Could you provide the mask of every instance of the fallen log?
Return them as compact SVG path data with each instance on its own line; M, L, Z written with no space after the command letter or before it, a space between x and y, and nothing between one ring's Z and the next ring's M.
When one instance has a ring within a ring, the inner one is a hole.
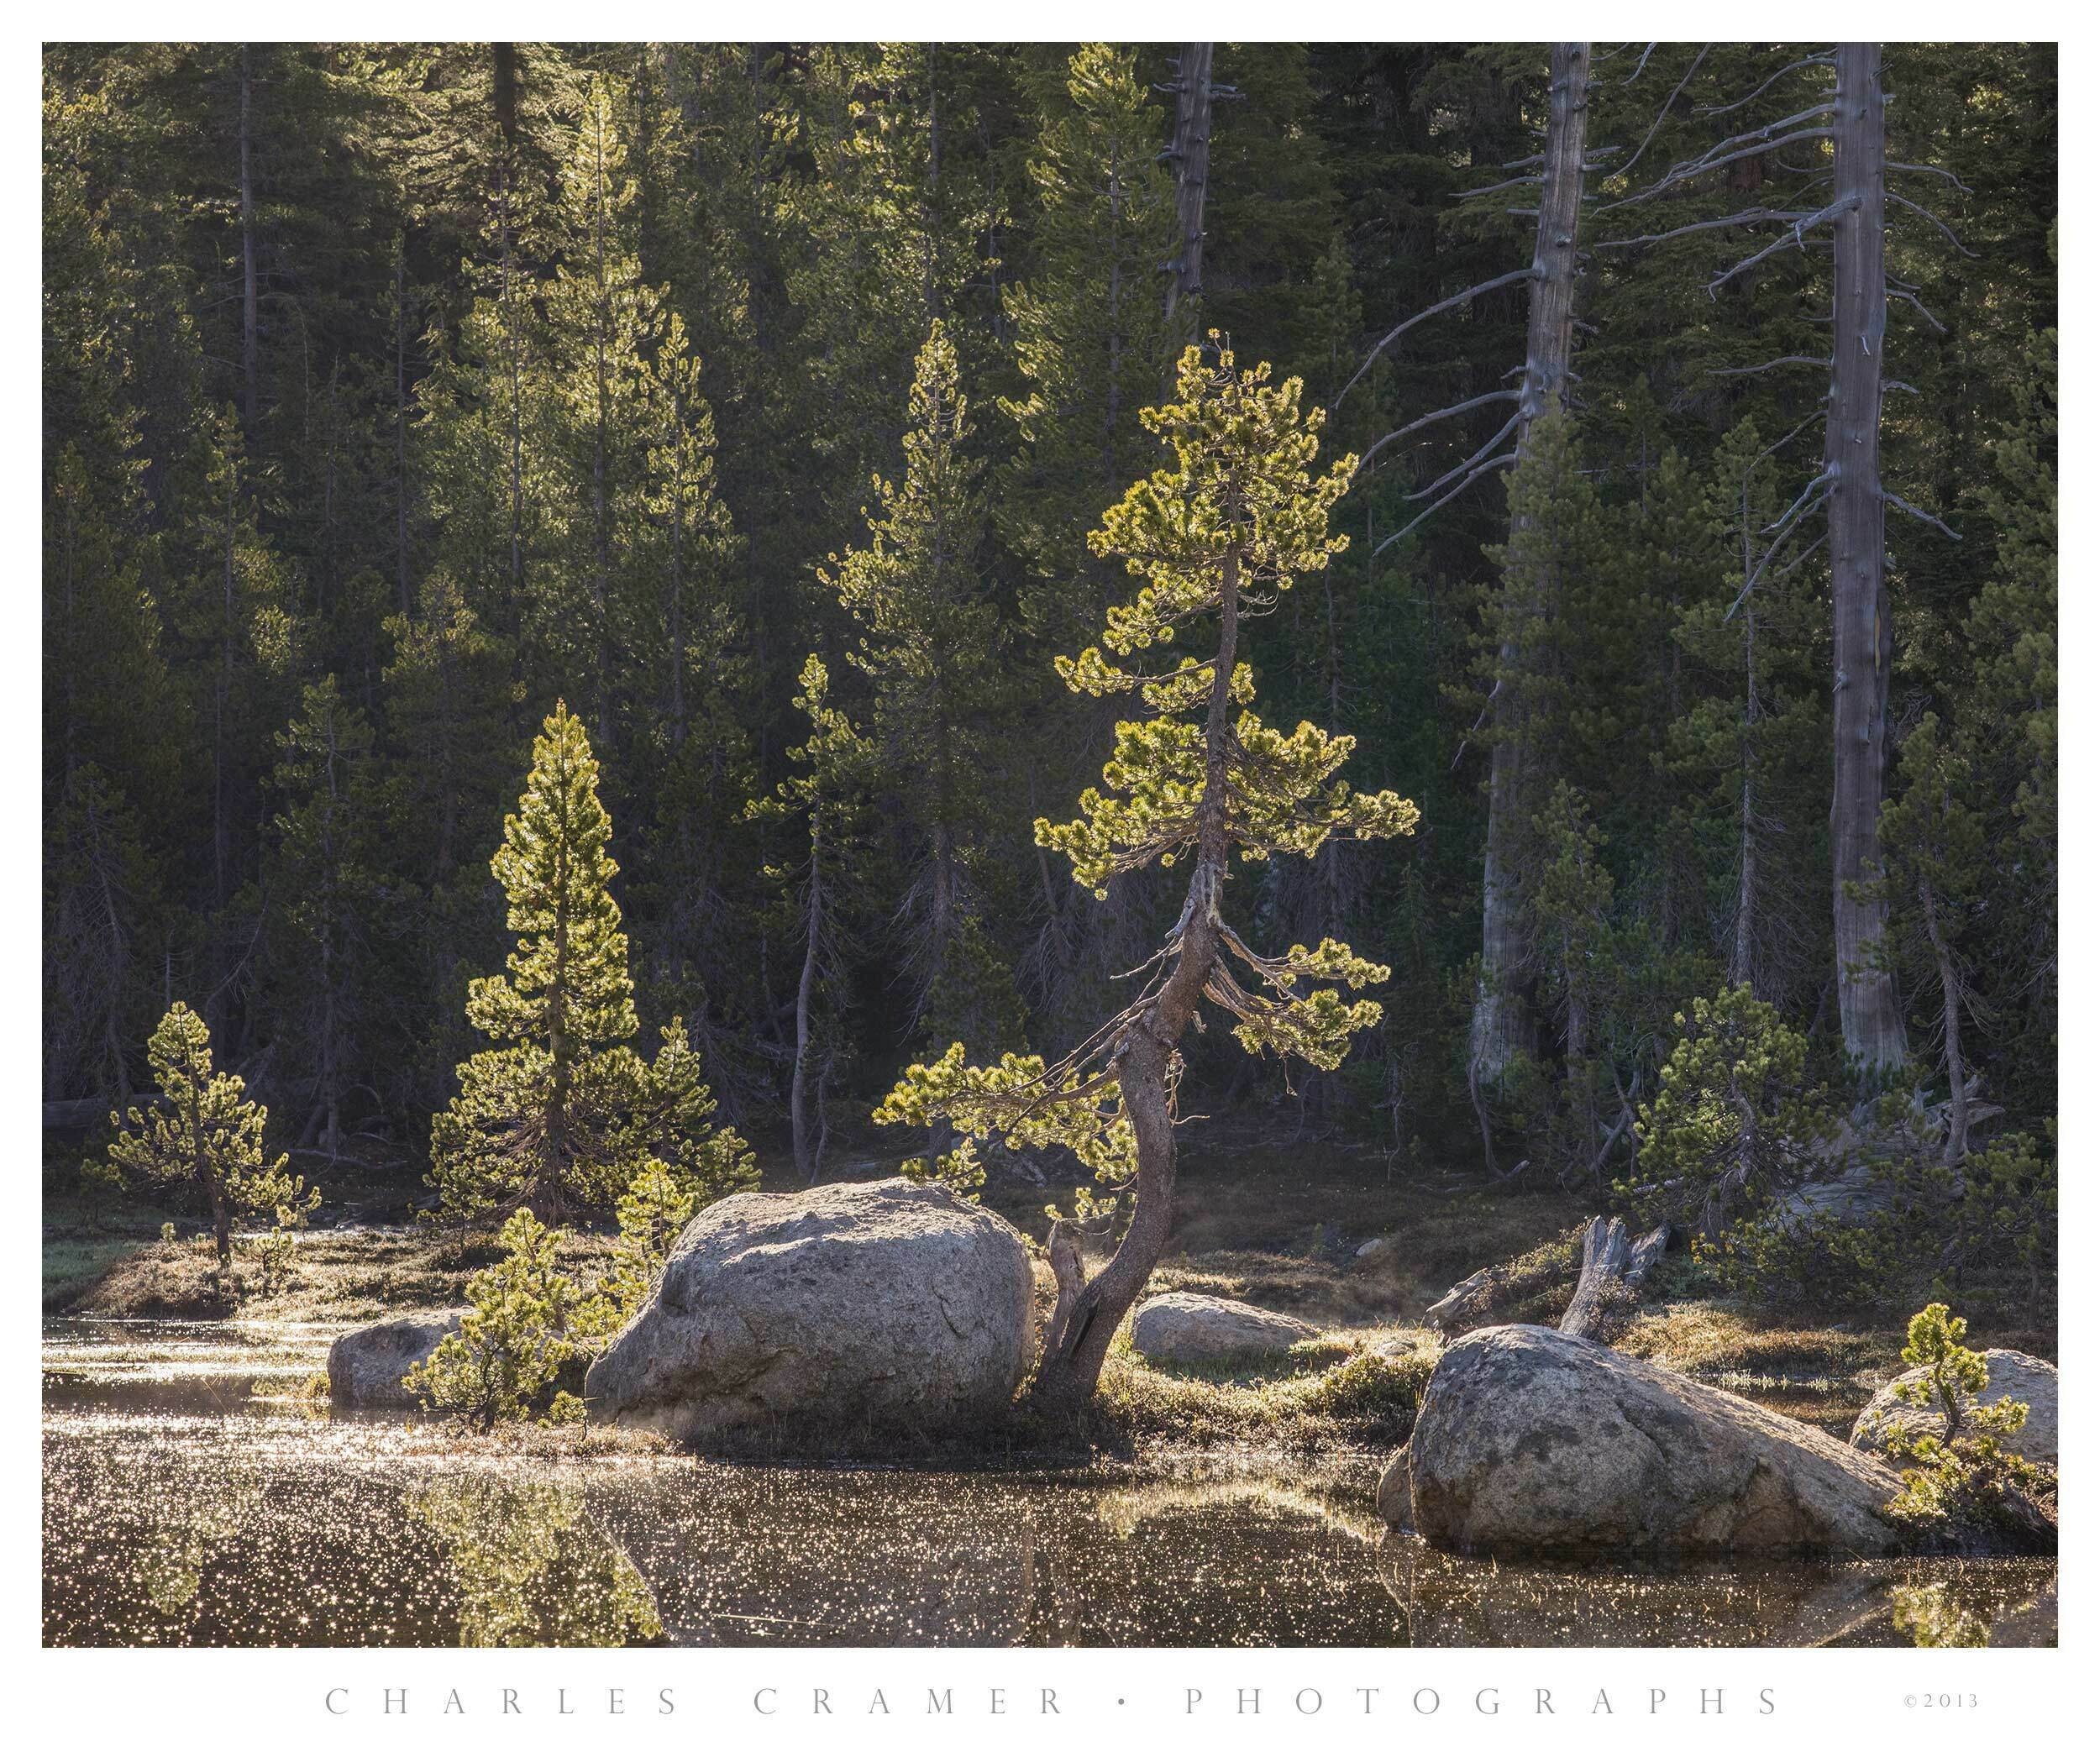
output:
M1575 1272L1578 1259L1573 1234L1531 1252L1515 1262L1486 1267L1460 1282L1425 1311L1425 1319L1448 1339L1506 1319L1527 1302L1551 1293L1557 1286L1565 1284Z

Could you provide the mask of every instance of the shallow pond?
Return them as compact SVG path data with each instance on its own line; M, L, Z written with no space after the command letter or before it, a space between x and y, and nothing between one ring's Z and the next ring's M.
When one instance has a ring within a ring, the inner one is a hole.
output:
M48 1324L44 1344L44 1636L47 1644L1588 1645L1909 1644L1921 1628L2019 1646L2056 1640L2055 1561L1740 1563L1680 1568L1516 1566L1444 1555L1381 1528L1369 1505L1378 1461L1366 1458L1346 1492L1315 1494L1281 1476L1217 1462L1165 1472L1131 1468L954 1472L741 1466L681 1457L612 1457L554 1463L447 1450L398 1420L327 1418L289 1395L323 1362L328 1335L297 1326L70 1321Z

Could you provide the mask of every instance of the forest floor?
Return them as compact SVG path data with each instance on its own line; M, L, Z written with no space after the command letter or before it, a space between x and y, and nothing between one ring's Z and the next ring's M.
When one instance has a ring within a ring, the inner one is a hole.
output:
M1091 1439L1110 1455L1253 1445L1270 1453L1387 1449L1404 1438L1441 1345L1420 1314L1456 1281L1562 1239L1595 1205L1559 1191L1499 1188L1389 1171L1383 1153L1329 1144L1198 1139L1184 1152L1173 1235L1150 1288L1215 1293L1300 1316L1321 1332L1283 1356L1167 1372L1149 1366L1120 1338L1105 1371ZM1842 1434L1877 1387L1899 1370L1900 1324L1863 1324L1832 1314L1793 1313L1777 1321L1727 1298L1689 1260L1672 1257L1618 1346ZM415 1225L398 1190L342 1190L298 1243L296 1264L281 1286L260 1288L237 1246L237 1272L250 1281L238 1314L245 1322L346 1330L380 1318L460 1305L469 1275L496 1259L492 1239ZM43 1226L43 1297L46 1314L109 1318L229 1316L213 1297L210 1240L195 1218L135 1207L98 1216L47 1188ZM984 1198L1040 1245L1047 1231L1043 1205L1067 1192L1000 1177ZM610 1237L580 1230L560 1250L564 1268L589 1277L608 1261ZM1571 1289L1550 1288L1512 1319L1554 1323ZM2055 1336L2021 1331L1977 1339L2054 1356ZM842 1162L842 1177L880 1176L887 1167L874 1160ZM769 1162L765 1188L793 1188L793 1173ZM1054 1288L1038 1256L1038 1298L1046 1315ZM1394 1242L1368 1260L1357 1252L1374 1238ZM1001 1443L1029 1450L1025 1429ZM797 1451L794 1436L780 1435L775 1451Z

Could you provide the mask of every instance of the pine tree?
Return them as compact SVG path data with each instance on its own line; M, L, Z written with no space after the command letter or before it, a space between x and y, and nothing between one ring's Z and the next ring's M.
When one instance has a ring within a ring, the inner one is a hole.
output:
M1231 857L1257 863L1281 852L1312 857L1331 835L1383 837L1411 831L1416 809L1392 792L1358 795L1334 777L1354 742L1304 722L1290 735L1267 727L1252 711L1253 673L1239 655L1242 619L1268 611L1299 575L1321 569L1347 543L1327 522L1356 466L1347 456L1314 479L1320 414L1301 414L1297 380L1272 388L1267 365L1242 372L1214 331L1212 358L1192 346L1180 360L1177 399L1144 415L1173 458L1107 511L1091 543L1147 583L1110 611L1100 647L1058 663L1068 687L1093 695L1138 695L1152 717L1121 723L1102 790L1088 789L1074 823L1037 822L1038 842L1069 857L1078 882L1099 892L1116 873L1192 861L1186 903L1141 997L1056 1065L1011 1052L995 1065L970 1067L960 1041L937 1062L912 1067L876 1115L879 1120L921 1125L942 1118L978 1141L1001 1133L1013 1146L1063 1145L1116 1194L1133 1193L1127 1228L1109 1265L1084 1285L1072 1239L1053 1235L1051 1254L1060 1286L1035 1392L1050 1408L1074 1410L1090 1398L1110 1340L1165 1247L1174 1181L1174 1094L1183 1066L1179 1045L1206 996L1231 1016L1242 1047L1337 1067L1355 1033L1378 1022L1378 1005L1309 984L1323 979L1359 989L1389 973L1333 940L1268 957L1250 950L1223 915ZM1121 663L1177 641L1191 621L1216 616L1219 642L1209 658L1185 657L1149 675Z
M519 936L506 974L477 978L469 986L469 1023L505 1046L477 1053L458 1069L462 1092L433 1124L431 1178L446 1211L463 1218L533 1203L550 1212L610 1206L651 1156L668 1161L709 1200L748 1179L751 1164L741 1142L726 1130L703 1141L697 1130L712 1106L680 1023L674 1021L654 1062L645 1064L626 1044L638 1029L619 908L612 896L611 821L598 797L598 769L581 721L559 704L535 744L533 769L491 867L509 899L508 928Z
M233 1224L237 1218L260 1212L311 1210L319 1194L289 1172L287 1156L268 1158L262 1142L269 1116L265 1106L245 1098L242 1078L213 1071L210 1033L201 1018L180 1001L167 1012L149 1044L149 1057L160 1094L150 1105L110 1116L115 1136L108 1151L114 1165L151 1186L188 1188L211 1213L222 1286L230 1286Z
M995 716L1002 703L1005 634L981 565L987 514L979 463L969 453L974 430L946 328L937 321L917 359L901 480L874 480L879 511L867 511L868 541L818 571L853 617L859 636L850 661L869 678L875 695L871 730L880 743L888 778L911 816L915 842L902 915L908 924L905 961L915 980L911 1029L932 1038L961 1030L1012 1041L1019 1036L1019 997L984 926L987 837L993 816Z

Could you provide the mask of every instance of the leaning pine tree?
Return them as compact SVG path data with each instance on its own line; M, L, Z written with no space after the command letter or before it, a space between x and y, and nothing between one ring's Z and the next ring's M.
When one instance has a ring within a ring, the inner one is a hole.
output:
M608 853L612 823L598 796L598 770L582 721L559 703L535 742L533 769L491 865L509 898L508 927L520 937L503 973L470 983L468 1021L503 1046L477 1053L459 1068L461 1092L433 1122L431 1181L445 1212L461 1219L528 1205L543 1214L612 1207L654 1159L701 1205L757 1182L753 1159L732 1130L701 1131L715 1106L680 1020L670 1022L654 1063L644 1062L626 1042L638 1030L620 910L609 889L618 868Z
M1185 903L1137 998L1056 1064L1011 1053L993 1067L970 1066L960 1042L930 1066L913 1066L876 1114L879 1120L922 1127L942 1118L976 1141L1002 1134L1013 1146L1065 1146L1115 1202L1131 1197L1127 1226L1110 1260L1088 1281L1066 1221L1053 1226L1050 1249L1059 1289L1034 1388L1039 1404L1072 1413L1090 1399L1111 1339L1158 1262L1171 1225L1180 1042L1206 999L1236 1020L1236 1033L1247 1051L1297 1056L1325 1070L1339 1065L1353 1033L1378 1021L1379 1006L1310 984L1321 978L1360 989L1389 973L1332 939L1273 957L1252 952L1224 919L1225 891L1233 852L1249 863L1285 852L1310 858L1332 834L1379 838L1411 831L1417 809L1390 791L1360 795L1334 778L1354 742L1305 723L1284 735L1252 713L1253 674L1239 657L1242 620L1269 611L1298 574L1322 569L1347 539L1328 532L1329 511L1347 487L1356 460L1345 457L1316 480L1310 474L1321 412L1300 415L1297 379L1271 388L1268 365L1242 373L1213 332L1213 358L1192 345L1180 359L1175 400L1142 417L1173 452L1173 465L1135 485L1089 540L1147 582L1131 601L1110 609L1103 645L1057 663L1068 688L1094 695L1138 695L1150 716L1120 723L1104 790L1087 789L1074 823L1037 822L1037 842L1071 858L1078 882L1103 897L1115 876L1187 859L1191 868ZM1134 654L1173 645L1193 620L1217 618L1215 649L1145 672L1125 667ZM1081 1189L1079 1215L1100 1210L1093 1189Z

